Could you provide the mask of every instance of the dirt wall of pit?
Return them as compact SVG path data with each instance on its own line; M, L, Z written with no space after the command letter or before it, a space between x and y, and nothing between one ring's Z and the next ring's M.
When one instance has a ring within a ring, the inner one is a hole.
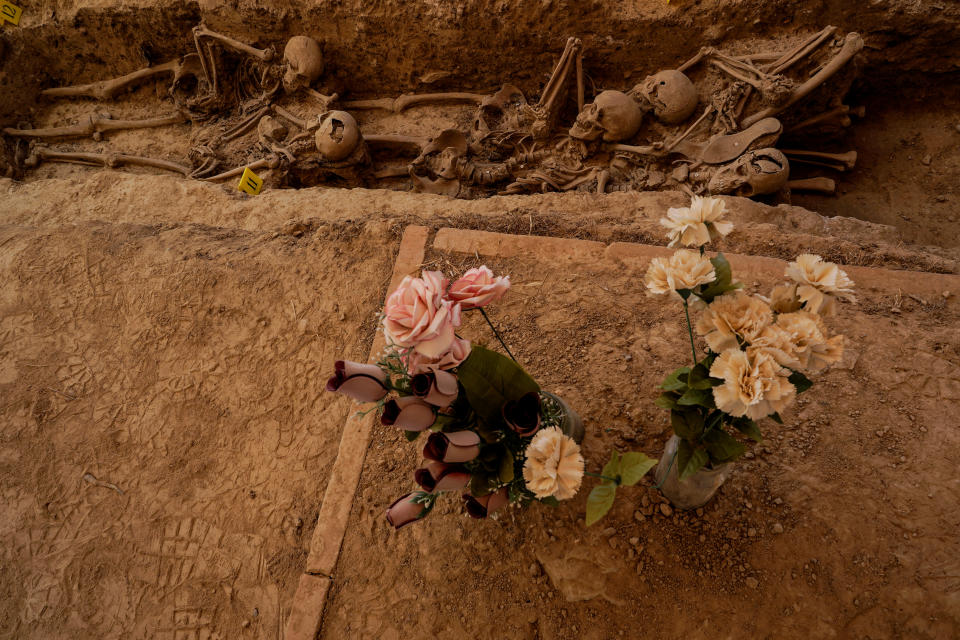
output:
M739 42L747 49L762 50L773 40L833 24L844 30L860 32L867 40L862 62L870 67L868 82L875 87L945 75L940 82L955 82L960 75L960 7L956 2L912 2L892 0L853 3L842 0L708 1L673 0L593 1L549 0L536 2L508 0L339 0L261 3L245 0L229 3L101 0L61 1L26 7L19 27L5 26L0 37L0 122L28 118L39 89L66 83L86 82L128 72L184 54L192 49L190 28L203 19L210 27L259 46L281 46L290 35L308 34L323 42L328 68L324 83L350 97L386 96L409 91L473 90L486 91L509 81L535 94L551 69L568 36L578 35L585 43L585 65L596 87L629 87L657 69L675 67L705 45Z

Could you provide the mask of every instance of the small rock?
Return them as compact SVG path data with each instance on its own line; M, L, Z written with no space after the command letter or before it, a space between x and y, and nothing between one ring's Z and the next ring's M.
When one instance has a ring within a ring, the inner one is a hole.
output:
M782 525L779 523L775 523L772 528L773 532L777 534L783 533L784 529Z
M698 517L702 517L704 514L704 512L702 508L697 508L695 512Z
M648 496L644 494L641 498L641 506L646 507L650 505L650 500Z
M642 522L646 519L645 518L644 514L639 511L635 511L634 515L635 521L636 519L638 522Z
M616 529L613 527L609 527L605 529L604 528L603 535L608 536L608 537L613 535L616 533Z
M642 561L637 564L636 571L637 574L641 574L643 570L644 566L644 561L643 563Z
M532 563L529 567L529 572L532 577L536 577L538 576L540 571L537 563Z
M929 166L932 162L932 156L928 154L921 159L921 161L925 166Z
M756 529L751 527L752 528L749 528L747 533L748 537L755 537L757 532L756 533Z
M947 290L946 290L942 292L942 296L946 299L950 298L952 294L951 291Z
M750 577L746 579L746 583L748 587L752 589L756 589L759 584L759 582L756 578Z
M672 507L668 504L662 503L660 506L660 510L662 514L666 517L670 517L673 513Z
M242 627L244 628L248 628L250 625L250 621L248 620L244 620L241 624Z
M631 537L629 540L630 544L634 546L636 546L639 542L639 538L637 537Z
M774 503L777 505L781 505L782 503L783 502L781 498L778 497L774 499Z

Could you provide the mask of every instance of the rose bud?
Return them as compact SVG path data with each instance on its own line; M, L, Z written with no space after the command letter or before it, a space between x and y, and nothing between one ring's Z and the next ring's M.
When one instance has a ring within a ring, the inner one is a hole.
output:
M432 502L420 502L416 501L426 495L422 492L416 491L403 496L390 505L386 511L386 517L389 523L397 529L417 521L426 516L432 508Z
M471 474L459 465L451 465L440 462L430 461L422 468L415 470L415 480L425 491L430 492L459 490L464 488L470 480Z
M458 382L455 374L432 367L430 371L417 374L411 377L410 385L414 394L430 404L442 408L448 407L456 398L458 394Z
M440 462L453 463L469 462L479 455L480 436L472 431L464 430L449 433L439 432L432 433L429 437L423 451L423 456L428 459Z
M381 424L388 426L396 426L405 430L418 432L424 430L433 425L436 420L436 409L413 395L390 400L385 403L381 417Z
M474 518L485 518L489 515L505 505L509 502L509 496L507 487L503 487L497 491L480 497L475 497L468 493L463 494L466 510L469 515Z
M452 300L460 303L463 310L481 307L489 303L499 300L510 287L509 276L503 277L494 277L490 269L485 266L468 270L465 274L451 285L447 295Z
M339 360L335 362L335 374L327 381L326 391L339 392L360 402L375 402L380 400L387 394L386 375L376 364L362 364L350 361Z
M522 437L532 436L539 429L541 417L540 412L541 408L539 392L530 392L515 401L508 401L502 408L502 416L508 427Z

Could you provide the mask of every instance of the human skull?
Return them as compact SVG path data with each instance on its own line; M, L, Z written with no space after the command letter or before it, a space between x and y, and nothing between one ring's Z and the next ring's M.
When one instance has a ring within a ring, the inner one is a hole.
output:
M664 70L646 78L643 83L635 87L633 91L643 96L650 104L657 119L666 124L678 124L689 118L695 109L698 101L698 96L696 88L689 78L682 72L674 70Z
M583 140L592 141L602 137L605 142L618 142L630 138L636 134L642 124L643 110L628 94L613 90L606 90L597 95L594 102L586 105L577 117L575 123L568 132L571 137Z
M318 42L308 36L293 36L287 43L284 50L283 58L285 71L283 78L283 85L286 92L293 93L311 85L320 77L324 68L323 58L321 48Z
M345 159L351 155L357 147L361 138L359 128L353 116L343 111L331 111L322 116L320 126L317 130L315 136L316 147L321 156L330 162L337 162Z
M733 162L720 168L707 185L711 195L729 194L746 197L775 193L785 186L789 176L789 162L782 152L774 148L765 148L745 153Z

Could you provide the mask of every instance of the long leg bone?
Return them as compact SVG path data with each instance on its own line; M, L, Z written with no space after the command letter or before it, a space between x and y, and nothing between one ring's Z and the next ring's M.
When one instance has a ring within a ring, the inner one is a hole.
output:
M40 92L42 96L54 98L87 97L103 100L112 98L127 88L135 85L140 82L158 75L177 72L181 64L181 60L175 60L163 64L145 68L120 77L88 84L46 89Z
M50 161L81 164L114 168L119 166L128 165L148 166L178 173L188 177L191 171L189 167L163 160L117 153L58 152L44 147L36 147L26 161L26 165L32 167L44 161Z
M798 131L806 128L818 126L828 126L845 127L850 126L851 121L847 114L851 112L850 106L842 105L833 109L812 117L797 124L790 129L791 132Z
M582 55L582 44L579 39L571 37L567 41L565 48L552 74L545 86L539 101L533 108L538 120L542 122L544 128L548 129L552 126L561 105L560 101L567 84L569 74L572 69L582 73L582 63L577 64ZM577 83L578 91L583 82L582 77L578 76Z
M827 64L812 77L794 90L789 99L779 106L770 107L745 118L741 124L747 127L764 118L776 115L800 101L842 69L864 45L863 39L856 33L849 33L846 37L841 51Z
M795 190L809 191L822 193L830 195L835 195L836 191L836 184L834 180L822 177L812 178L788 181L787 185L790 189Z
M203 181L211 182L224 180L236 176L241 175L246 168L253 170L264 168L276 168L278 161L276 158L264 158L244 165L211 177L202 178Z
M186 122L188 118L182 113L178 113L160 117L140 120L116 120L96 114L91 115L85 118L79 123L71 126L35 129L22 129L8 128L2 129L4 133L13 137L30 138L57 138L94 136L96 138L104 132L148 128L164 126Z
M482 94L459 92L450 92L448 93L404 94L394 99L388 98L379 99L347 101L342 103L343 109L364 110L381 109L398 113L413 106L425 104L450 103L469 103L479 105L487 97Z
M806 160L825 160L831 163L839 164L843 169L848 170L853 169L856 163L858 153L854 150L839 154L813 151L780 149L792 161L804 162Z

